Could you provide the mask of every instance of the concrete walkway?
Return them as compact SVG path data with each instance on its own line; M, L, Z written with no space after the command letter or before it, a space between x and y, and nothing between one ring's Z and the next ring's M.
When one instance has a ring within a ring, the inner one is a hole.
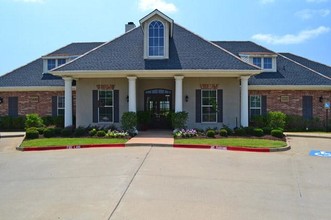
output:
M150 130L148 131L140 131L138 135L132 138L127 142L126 141L126 146L144 146L148 145L157 146L170 146L172 147L174 143L174 139L171 130Z
M319 138L330 138L331 140L331 132L284 132L284 134L288 137L302 137Z

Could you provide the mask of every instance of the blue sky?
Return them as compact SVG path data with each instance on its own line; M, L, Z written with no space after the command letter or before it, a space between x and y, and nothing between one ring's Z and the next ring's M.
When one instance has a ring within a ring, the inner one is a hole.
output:
M277 52L291 52L331 66L331 0L207 0L186 1L180 0L123 0L119 1L105 0L0 0L0 55L1 59L0 66L0 75L8 72L72 42L100 42L108 41L124 33L124 24L132 20L137 25L140 19L157 8L175 20L179 24L208 40L250 40Z

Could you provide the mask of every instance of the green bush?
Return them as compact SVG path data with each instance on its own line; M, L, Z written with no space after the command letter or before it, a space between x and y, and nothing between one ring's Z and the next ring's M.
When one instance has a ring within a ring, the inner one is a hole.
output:
M36 127L29 127L31 128L27 128L26 131L26 138L29 139L35 139L39 138L39 133Z
M43 135L46 139L47 138L55 137L55 129L53 128L46 128L44 131Z
M68 137L72 136L73 132L73 130L72 126L70 126L63 128L61 131L61 136L64 137Z
M270 135L271 134L271 130L273 130L269 127L263 127L262 129L265 135Z
M45 128L43 127L38 127L37 129L40 135L43 135L44 131Z
M172 127L175 129L182 129L186 127L186 125L188 117L188 113L184 111L180 112L176 112L171 114L171 119Z
M246 133L246 135L254 136L255 134L254 129L255 131L255 127L250 127L252 126L248 127L244 127L244 129Z
M25 117L19 116L20 117L16 117L12 118L12 128L15 130L24 130L25 126Z
M233 130L227 126L224 125L222 129L225 129L227 131L227 135L232 135L233 134Z
M54 119L54 123L56 127L63 128L64 128L64 116L56 116Z
M89 137L90 135L91 137L96 135L97 133L97 132L96 128L94 128L87 133L89 133Z
M55 118L51 116L43 116L42 118L43 122L46 127L49 126L54 125Z
M62 128L56 127L54 128L55 136L61 136Z
M271 134L273 137L282 138L284 135L282 130L277 129L273 129L271 132Z
M267 116L263 115L255 115L254 117L253 115L250 121L250 124L255 127L263 127L267 126L268 121L267 120Z
M12 127L12 117L8 116L4 116L0 118L0 129L3 130L11 129Z
M279 128L283 129L285 128L286 120L286 114L283 113L278 111L274 111L276 112L268 112L268 117L267 115L268 123L268 127L272 128L273 129Z
M206 136L212 138L216 137L215 136L215 131L213 130L209 130L206 132Z
M96 135L99 137L103 137L107 134L106 133L104 130L101 130L97 131Z
M264 133L263 129L257 128L255 128L254 131L254 136L260 137L264 136Z
M74 134L75 137L81 137L86 135L86 129L83 127L79 126L79 127L75 129Z
M225 137L229 136L228 135L228 134L227 130L223 128L224 129L220 129L220 133L219 131L220 136Z
M123 130L127 130L125 131L131 130L137 126L137 114L134 112L127 112L123 113L123 114L121 118L121 122Z
M246 136L247 134L246 135L246 130L244 128L240 127L241 128L234 129L234 131L235 135L240 136Z
M146 130L148 127L151 121L151 112L149 111L138 111L137 114L137 123L139 128L143 130ZM113 128L112 130L114 130Z
M44 127L43 121L39 115L37 114L28 114L26 115L25 126L26 128L35 127L39 128L40 127Z

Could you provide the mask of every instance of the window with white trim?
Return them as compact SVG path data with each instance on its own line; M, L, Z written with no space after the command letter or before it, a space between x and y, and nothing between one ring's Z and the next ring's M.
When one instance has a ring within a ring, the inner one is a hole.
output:
M157 20L153 21L149 24L148 34L149 32L148 43L148 53L150 57L162 57L165 55L164 50L165 38L164 36L165 32L163 23Z
M99 104L98 111L98 121L101 122L111 122L115 121L113 119L114 114L113 113L114 109L113 94L113 90L99 90L98 95Z
M57 67L66 63L66 59L47 59L47 70L51 70Z
M217 90L201 90L201 122L217 122Z
M262 99L260 95L251 95L250 98L250 117L256 116L257 115L261 115L262 113Z
M253 57L253 64L263 69L268 70L272 70L273 68L273 61L272 63L273 58L271 57Z
M253 57L253 64L259 67L263 66L262 65L261 59L262 61L261 57Z
M272 58L270 57L265 57L263 60L264 65L263 63L263 69L272 69Z
M63 96L57 96L57 115L60 116L64 116L65 106L65 97Z

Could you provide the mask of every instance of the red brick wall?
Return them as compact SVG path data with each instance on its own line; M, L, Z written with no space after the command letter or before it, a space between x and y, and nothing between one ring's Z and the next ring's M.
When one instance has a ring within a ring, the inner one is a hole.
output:
M8 97L18 97L18 115L22 115L22 116L27 114L36 113L42 116L52 115L52 96L64 96L64 91L32 91L30 92L0 92L0 97L2 97L4 102L0 106L0 116L4 116L8 115ZM76 99L75 91L73 91L73 111L75 114L75 97Z
M330 101L331 97L331 91L309 91L297 90L299 91L293 90L294 91L288 90L283 90L263 91L257 90L259 91L249 91L249 95L263 95L267 96L267 111L280 111L286 114L293 115L298 115L302 116L302 96L313 96L313 113L314 117L317 117L324 121L325 115L324 103L325 99ZM289 102L281 102L281 96L289 96ZM319 98L323 95L324 101L320 103Z

